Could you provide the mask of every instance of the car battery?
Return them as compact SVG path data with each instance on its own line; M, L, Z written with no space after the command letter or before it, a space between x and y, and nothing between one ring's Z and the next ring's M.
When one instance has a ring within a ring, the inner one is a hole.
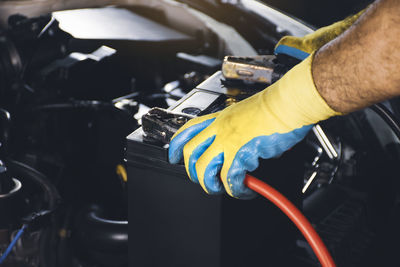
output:
M258 266L293 266L288 255L294 248L298 235L295 228L282 212L260 196L251 200L238 200L226 195L207 195L199 185L190 181L183 165L173 165L168 162L168 143L156 141L140 128L127 137L127 148L126 155L128 170L129 212L129 266L183 266L187 267ZM190 92L167 111L177 115L175 123L184 123L188 118L218 111L265 88L265 85L258 84L233 83L226 81L221 72L217 72ZM297 204L301 203L301 190L303 181L304 167L301 160L297 160L296 149L292 149L279 158L260 161L260 166L252 175L263 179L283 193L293 202ZM161 136L170 137L172 133L168 133L168 125L155 125L153 130ZM179 113L189 115L180 117Z

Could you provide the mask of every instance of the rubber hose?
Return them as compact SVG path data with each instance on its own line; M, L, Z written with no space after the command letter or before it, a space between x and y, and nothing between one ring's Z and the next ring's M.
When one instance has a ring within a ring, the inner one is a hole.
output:
M60 197L57 189L54 185L45 175L41 173L29 166L23 163L17 161L11 160L7 160L7 165L15 176L20 177L24 179L29 179L41 187L45 194L48 204L48 210L54 210L58 204ZM53 266L54 258L53 254L49 252L49 248L53 243L55 233L53 232L51 227L41 231L41 235L39 240L40 254L39 252L40 263L41 267Z
M45 175L25 164L17 161L12 160L8 160L7 165L15 176L20 176L25 179L29 179L39 185L45 193L48 203L48 209L51 210L55 209L60 199L60 196L57 189Z
M0 136L0 145L1 155L5 155L6 154L5 150L7 146L9 138L10 133L11 121L11 116L9 112L7 110L0 108L0 127L1 131Z
M128 251L128 221L122 221L112 220L104 218L103 212L101 208L93 205L83 212L78 220L76 225L78 229L77 231L79 239L87 248L110 253L125 251Z
M322 266L323 267L334 267L336 266L328 250L323 242L308 220L305 217L290 201L279 192L267 184L255 178L250 175L246 175L244 183L249 188L263 196L269 200L279 208L283 212L288 216L300 231L303 235L313 250Z
M387 125L391 128L393 132L400 141L400 124L397 119L387 107L381 103L379 103L374 105L373 105L369 108L371 109L386 122Z

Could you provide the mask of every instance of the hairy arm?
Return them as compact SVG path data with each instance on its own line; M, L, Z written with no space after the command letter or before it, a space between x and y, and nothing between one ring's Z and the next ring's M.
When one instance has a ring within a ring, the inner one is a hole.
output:
M400 0L379 0L369 7L367 11L344 33L321 48L315 55L312 68L313 78L318 91L330 107L338 112L347 113L363 108L375 103L400 95Z

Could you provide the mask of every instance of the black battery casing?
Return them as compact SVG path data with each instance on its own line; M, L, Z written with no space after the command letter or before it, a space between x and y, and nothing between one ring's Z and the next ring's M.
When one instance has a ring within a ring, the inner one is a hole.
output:
M261 197L250 200L237 200L226 195L214 196L207 195L200 186L190 181L183 165L172 165L168 163L168 145L145 141L143 130L140 128L127 137L127 147L126 156L128 168L129 206L129 266L183 266L187 267L258 266L289 266L292 257L287 256L295 245L297 233L292 224L277 208ZM173 112L188 112L192 115L200 115L222 109L228 104L246 97L261 89L253 86L227 86L220 72L217 72L169 109ZM253 174L260 178L267 178L268 183L279 190L295 203L300 203L300 196L304 167L300 161L296 159L296 148L278 159L262 160L259 167Z

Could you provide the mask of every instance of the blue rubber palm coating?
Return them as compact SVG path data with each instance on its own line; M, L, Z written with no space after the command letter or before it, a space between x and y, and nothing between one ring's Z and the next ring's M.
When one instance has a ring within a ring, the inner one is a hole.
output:
M192 126L186 129L179 134L174 138L172 140L169 145L169 149L168 154L170 163L173 164L178 164L181 160L183 157L183 148L186 144L188 142L199 133L211 124L215 119L216 118L213 118Z
M219 173L222 167L223 161L223 152L216 157L212 159L205 170L204 183L206 187L209 194L220 194L224 192L222 183L219 177ZM215 135L214 135L196 147L193 151L189 159L188 164L189 176L192 181L199 184L197 173L195 166L197 161L209 147L215 139ZM200 131L204 129L203 125L200 127L196 127L194 126L190 127L184 131L172 140L175 141L178 137L185 143L188 137L197 135ZM173 144L171 141L173 149L179 149L183 150L183 147L175 142ZM207 120L207 126L215 119ZM180 153L174 152L170 154L175 155ZM186 131L187 131L184 135L180 135ZM171 151L171 143L170 145L170 151ZM171 157L170 160L171 163Z
M244 185L245 173L253 171L259 166L259 158L267 159L277 157L303 139L314 125L309 125L294 130L288 133L281 134L277 133L267 136L260 136L254 138L239 149L234 158L228 172L228 184L234 197L245 199L252 199L256 194ZM184 145L213 122L216 119L214 118L192 126L182 132L171 141L169 149L169 159L171 163L179 163L183 156L183 149ZM210 161L206 168L204 176L204 184L209 194L220 194L224 191L222 183L219 177L220 171L224 162L224 154L220 153ZM212 136L194 149L190 157L188 167L191 180L198 183L198 178L195 166L196 162L207 149L211 146L215 139L215 136Z
M302 60L306 59L309 55L310 54L299 49L285 45L279 45L275 50L275 54L283 54Z
M192 181L198 183L199 183L197 173L195 166L197 161L201 156L208 148L213 142L215 139L215 135L214 135L199 145L195 148L190 156L188 163L189 176Z
M259 163L258 158L269 159L280 155L303 139L314 125L307 125L288 133L281 134L277 133L267 136L261 136L254 138L239 149L229 169L227 177L228 177L228 183L232 192L232 195L238 198L245 199L250 199L254 197L255 193L244 185L245 173L253 171L258 167Z
M215 195L222 194L224 191L223 185L220 178L220 171L221 171L224 160L224 154L220 153L210 161L206 168L204 176L204 183L209 193Z

